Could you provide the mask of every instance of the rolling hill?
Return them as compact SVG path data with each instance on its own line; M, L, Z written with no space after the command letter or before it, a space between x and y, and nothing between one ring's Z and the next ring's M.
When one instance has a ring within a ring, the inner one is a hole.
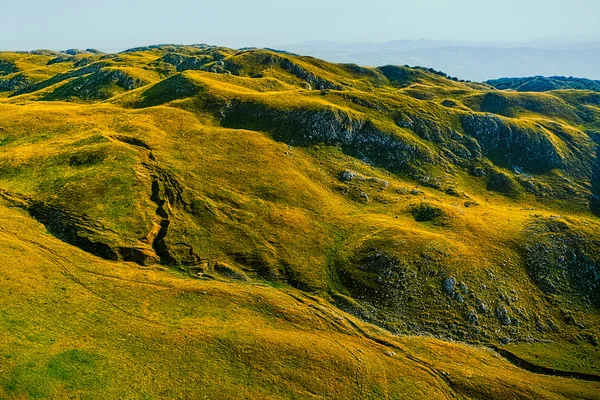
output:
M511 89L521 92L543 92L555 90L565 90L572 89L585 90L597 92L600 91L600 81L580 78L553 76L555 77L550 77L534 76L536 77L518 78L503 78L485 82L501 90L507 90Z
M390 66L369 68L261 49L236 50L210 46L157 45L109 55L95 51L0 53L0 208L1 226L0 397L13 398L399 398L599 398L600 388L600 98L596 92L575 89L538 92L501 91L485 83L460 82L431 69Z

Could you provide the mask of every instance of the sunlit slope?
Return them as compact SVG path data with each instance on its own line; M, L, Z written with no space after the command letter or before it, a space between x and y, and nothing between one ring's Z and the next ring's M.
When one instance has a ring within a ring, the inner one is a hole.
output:
M43 227L18 210L1 205L0 210L1 281L0 346L3 361L0 373L0 396L7 398L117 398L328 398L444 398L466 397L507 398L594 398L600 389L599 384L537 375L522 371L487 350L423 338L396 338L375 329L313 297L291 288L276 288L254 283L240 283L224 280L193 280L159 267L142 268L134 264L109 262L99 259L50 237Z
M325 339L340 335L371 354L377 346L345 322L337 334L307 320L308 311L289 295L326 309L328 325L342 314L396 334L421 334L486 346L502 346L531 363L568 372L598 375L600 308L599 131L597 94L581 91L514 93L495 90L484 84L456 81L429 69L401 67L365 68L263 50L236 50L206 46L154 46L116 54L80 53L1 54L0 69L0 195L14 217L36 226L42 236L82 261L66 262L67 268L91 264L153 283L118 289L123 282L85 275L88 290L111 292L110 301L129 312L142 307L168 327L182 324L178 309L153 290L164 283L215 290L202 301L195 297L179 301L179 306L214 310L213 321L226 314L237 323L220 327L220 335L239 328L255 340L252 352L264 345L292 354L301 348L296 330L307 331L327 357L340 357L349 367L355 361ZM269 378L236 381L231 370L219 369L218 376L245 387L251 397L297 393L320 393L323 387L341 397L360 397L332 381L321 385L305 376L273 372L269 359L251 358ZM3 81L30 70L49 76L15 89L1 89ZM297 318L244 305L254 296L268 298L269 310L281 300ZM479 390L448 382L451 377L434 384L442 397L455 390L466 396L481 397ZM455 345L415 338L409 344L425 349L437 345L444 356L459 357L450 350ZM22 367L49 385L45 395L61 387L47 370ZM386 386L379 373L370 372L373 398L385 397ZM492 366L501 361L491 353L465 347ZM533 393L515 382L514 389L525 397L551 397L551 393ZM99 321L103 335L120 335L123 329ZM285 392L270 392L278 379L295 382ZM36 252L56 251L52 244L22 256L37 266ZM572 385L585 391L588 384L557 379L556 388ZM383 350L369 365L394 363ZM146 340L169 352L170 346L151 335ZM15 305L26 306L29 298L17 290ZM330 358L323 370L343 376ZM298 356L293 363L312 363L317 355ZM501 380L522 373L502 361L508 372ZM254 324L271 333L251 334ZM482 381L501 379L485 372ZM257 321L242 329L244 318ZM277 336L265 327L275 324ZM55 329L54 321L39 326ZM185 342L180 334L172 343Z

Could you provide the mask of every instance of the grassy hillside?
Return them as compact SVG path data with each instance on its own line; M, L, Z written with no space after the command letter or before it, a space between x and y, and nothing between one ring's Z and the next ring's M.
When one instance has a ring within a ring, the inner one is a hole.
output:
M554 90L569 89L588 90L597 92L600 91L600 81L581 78L565 77L559 76L549 77L535 76L537 77L517 78L505 78L490 80L487 83L501 90L512 89L521 92L542 92Z
M572 90L543 93L500 92L484 84L456 82L435 71L402 67L365 68L269 51L169 45L135 49L117 54L90 53L0 53L0 185L4 266L0 345L0 397L52 398L68 396L146 398L411 398L598 398L599 384L585 380L600 376L598 337L600 325L600 181L598 104L592 92ZM529 372L503 351L539 367L582 376L570 380ZM15 86L2 85L17 76L35 76Z

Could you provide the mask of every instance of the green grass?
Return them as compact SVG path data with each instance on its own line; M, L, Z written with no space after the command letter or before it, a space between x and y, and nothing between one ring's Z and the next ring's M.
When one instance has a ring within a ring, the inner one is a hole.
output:
M600 368L599 360L600 347L587 343L577 343L579 344L567 343L554 342L550 343L537 343L513 344L506 346L507 349L522 358L534 364L563 371L574 372L578 372L597 375Z

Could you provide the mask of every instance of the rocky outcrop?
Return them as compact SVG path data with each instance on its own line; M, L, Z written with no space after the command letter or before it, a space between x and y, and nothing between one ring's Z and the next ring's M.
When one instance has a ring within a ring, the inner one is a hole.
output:
M158 44L156 45L144 46L127 49L118 54L125 54L129 53L151 51L155 50L162 51L170 53L183 53L196 52L199 50L209 51L219 48L211 45L203 44L182 45L174 44Z
M41 202L33 201L28 208L29 214L45 226L51 234L63 241L78 247L85 251L105 259L112 260L119 260L119 256L118 252L107 244L92 238L104 229L101 225L95 224L84 215L77 215L59 206Z
M62 53L73 56L77 55L86 54L101 54L102 52L96 49L90 49L92 48L84 49L78 49L72 48L74 49L69 49L62 51Z
M105 237L107 230L99 223L82 214L77 214L58 205L32 200L27 202L26 208L30 215L45 226L49 233L65 242L104 259L115 261L129 261L144 265L152 264L158 261L154 254L147 248L141 245L132 247L115 245L113 240Z
M148 65L164 73L167 73L175 71L180 72L188 70L203 70L208 63L214 61L214 58L207 55L197 56L189 56L181 54L170 53L153 62Z
M156 162L145 165L152 177L151 194L151 199L157 206L156 213L158 222L148 236L132 246L124 246L120 238L111 236L111 231L98 222L94 221L85 214L77 213L62 206L4 192L0 193L2 197L15 205L24 209L34 218L45 226L49 233L63 241L101 258L114 261L129 261L144 265L159 263L174 266L178 265L189 266L199 265L201 258L195 253L192 246L176 238L168 237L169 232L172 222L171 218L174 209L186 210L188 205L183 196L183 188L176 178L161 168Z
M278 67L300 79L306 82L310 89L323 90L342 90L343 86L315 74L314 72L310 71L298 63L284 56L270 52L259 51L261 52L249 52L240 54L239 57L226 58L222 62L222 69L230 72L235 75L242 75L247 72L248 67L248 63L255 65L260 65L262 70L271 67Z
M16 66L14 62L8 60L0 59L0 76L9 75L18 72L19 70Z
M51 86L69 79L79 77L99 71L103 68L109 64L102 62L97 62L81 68L70 71L66 73L56 75L48 79L43 81L20 89L14 92L10 97L34 92L40 90L44 89Z
M486 189L492 191L500 193L510 197L513 197L518 195L520 191L519 187L515 180L508 175L502 172L492 170L487 173L487 182Z
M564 161L558 151L549 138L543 131L520 127L494 115L473 114L461 116L461 122L464 132L476 139L481 147L483 154L497 165L511 169L515 167L520 167L525 171L534 173L548 171L554 168L560 168L564 166Z
M394 121L399 127L410 130L423 139L436 144L441 149L440 156L449 162L459 166L468 167L472 165L474 161L482 157L482 150L480 145L473 137L463 134L455 129L446 121L440 121L436 117L423 113L418 113L407 110L397 110L393 115Z
M591 181L592 183L590 205L590 209L595 215L600 216L600 133L595 132L589 134L597 145L596 150L596 156L594 162L592 173L592 177Z
M128 74L122 70L110 69L104 69L79 78L59 87L51 93L43 97L43 100L69 99L75 97L87 100L99 100L109 98L114 95L111 87L116 86L126 91L140 87L146 84L145 82Z
M543 292L550 294L565 294L579 297L600 309L600 241L572 228L566 223L556 219L536 221L524 232L526 239L523 249L525 265L530 276Z
M410 170L411 163L434 162L434 156L429 149L400 137L391 132L385 132L366 120L353 117L339 109L316 109L304 108L284 109L271 107L266 104L244 101L233 99L220 112L222 124L227 127L250 129L269 132L277 140L293 145L304 146L322 143L341 147L343 151L367 162L397 172Z
M342 90L344 88L342 86L317 76L313 73L305 69L296 63L295 63L289 59L285 58L280 61L279 65L285 70L291 73L301 79L305 81L309 84L311 88L319 90L328 89L338 90Z
M89 78L93 82L94 80L99 81L110 81L114 83L118 86L126 90L132 90L141 86L145 83L141 80L133 77L125 72L121 70L105 70L97 73Z
M174 266L195 266L200 264L202 260L195 252L194 247L177 237L169 234L173 223L173 215L176 210L186 213L190 206L184 198L184 187L175 176L161 167L151 154L148 162L143 164L150 175L152 180L151 187L151 195L150 199L157 207L155 211L157 220L155 224L155 229L151 231L145 240L151 245L162 264Z
M408 270L403 261L390 252L383 250L374 249L374 250L358 257L352 260L353 273L341 273L340 278L342 282L351 292L354 298L358 300L373 304L380 304L386 306L393 306L403 298L410 285L407 275Z
M70 62L76 61L76 58L70 55L62 55L57 57L56 57L48 61L47 65L51 65Z
M509 315L509 312L505 305L501 304L496 309L496 317L502 325L509 325L512 323L511 319Z
M30 78L28 78L25 74L21 73L13 76L9 78L0 79L0 91L11 92L22 90L32 85L33 83Z

